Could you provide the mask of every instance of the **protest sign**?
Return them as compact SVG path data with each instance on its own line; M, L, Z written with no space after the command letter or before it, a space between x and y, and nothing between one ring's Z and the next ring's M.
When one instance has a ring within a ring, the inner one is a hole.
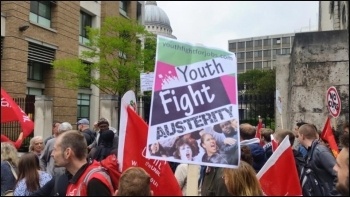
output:
M326 99L327 103L327 107L331 115L335 118L337 118L339 116L341 109L341 101L338 93L335 87L333 86L327 90Z
M154 77L154 73L152 72L148 73L141 73L140 76L140 82L141 92L147 91L151 91L152 89Z
M157 48L155 74L153 87L147 145L150 147L146 155L147 158L164 160L176 162L221 167L237 167L240 158L239 139L239 133L238 128L234 128L232 125L237 123L239 125L238 109L237 74L237 64L235 55L230 52L219 49L215 49L183 42L160 36L157 37Z
M151 183L151 188L153 191L155 196L163 196L168 195L177 196L181 196L182 194L181 190L171 169L168 162L146 158L145 153L148 148L146 143L147 139L148 126L140 116L136 113L137 107L134 91L129 91L122 96L121 106L119 136L118 152L119 170L123 173L128 167L137 166L143 168L151 177L150 181Z

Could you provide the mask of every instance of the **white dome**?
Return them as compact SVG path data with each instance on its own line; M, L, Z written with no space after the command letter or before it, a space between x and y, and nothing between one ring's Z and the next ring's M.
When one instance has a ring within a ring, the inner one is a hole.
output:
M144 25L146 26L151 25L163 27L169 29L172 33L172 30L169 19L166 13L159 7L157 5L156 1L147 1L145 5L145 14Z

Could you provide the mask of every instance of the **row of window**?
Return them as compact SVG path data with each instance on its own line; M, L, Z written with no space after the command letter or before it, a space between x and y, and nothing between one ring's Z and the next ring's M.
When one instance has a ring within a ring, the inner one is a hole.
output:
M229 50L236 50L236 46L238 49L251 48L254 46L254 47L269 46L273 45L288 44L292 43L294 39L294 36L290 37L274 38L270 39L256 40L239 42L229 43Z
M285 48L281 49L265 50L256 51L244 52L237 52L236 55L237 59L244 59L244 54L245 56L245 58L251 58L256 57L254 58L267 57L271 57L271 52L273 56L274 55L283 55L290 54L290 48Z
M271 69L273 65L273 61L260 61L258 62L246 62L245 64L243 63L237 63L237 68L238 72L244 72L245 70L260 69Z

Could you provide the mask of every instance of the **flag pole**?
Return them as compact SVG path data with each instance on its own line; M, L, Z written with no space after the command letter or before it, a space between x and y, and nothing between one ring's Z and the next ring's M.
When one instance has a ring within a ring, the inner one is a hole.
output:
M187 179L187 185L186 192L186 196L198 196L198 186L199 172L200 168L198 168L198 165L192 164L188 164Z

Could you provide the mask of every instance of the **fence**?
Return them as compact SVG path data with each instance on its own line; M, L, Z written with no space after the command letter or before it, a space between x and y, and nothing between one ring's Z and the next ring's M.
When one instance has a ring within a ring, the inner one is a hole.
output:
M15 98L13 99L17 104L19 106L23 109L24 109L25 113L34 121L34 117L35 107L34 105L35 101L35 96L31 95L26 95L26 97L24 98ZM20 122L10 122L6 123L1 123L1 133L5 135L10 139L15 142L17 139L22 129L19 123ZM26 152L28 151L29 143L30 139L33 137L34 133L31 134L31 135L26 138L23 142L21 147L18 152ZM1 114L4 115L6 114Z

